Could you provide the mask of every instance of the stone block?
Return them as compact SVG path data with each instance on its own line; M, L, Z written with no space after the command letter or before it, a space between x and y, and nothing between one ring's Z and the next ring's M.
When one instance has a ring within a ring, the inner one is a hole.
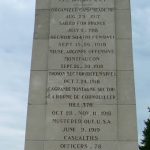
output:
M32 56L32 60L31 69L34 70L47 70L48 68L48 55L49 45L49 41L44 39L35 39L33 42L33 47Z
M36 10L35 22L35 26L34 37L36 39L48 39L49 35L49 31L50 19L50 11L48 10Z
M124 141L137 141L137 130L136 115L136 106L134 105L119 105L118 108L118 126L119 140Z
M26 141L25 148L25 150L44 150L44 142L42 141Z
M128 141L126 142L119 142L118 149L119 150L138 150L138 146L137 142L131 142L133 141L129 142Z
M116 0L116 9L130 9L130 0Z
M117 70L133 70L133 62L132 47L132 43L130 39L119 39L116 41L117 47Z
M32 71L31 73L30 82L30 86L29 90L30 88L29 97L29 104L45 104L46 102L46 96L47 80L47 71Z
M102 140L117 140L117 106L115 105L97 105L96 104L94 108L87 108L83 110L79 107L78 108L74 107L75 108L68 107L68 105L58 105L52 104L54 105L47 105L46 110L47 108L46 115L46 123L47 121L46 130L46 139L49 140L64 140L64 136L68 137L71 136L94 136L92 137L97 136L99 141ZM83 121L81 125L81 123L74 124L70 123L56 123L58 122L53 120L58 120L61 118L76 120L80 120L82 118ZM80 113L81 111L88 112L88 114L84 116L79 115L79 111ZM74 130L69 132L63 129L66 128L74 128ZM97 128L99 132L90 132L92 128ZM67 117L66 112L72 112L72 115L68 115ZM93 112L97 112L97 115L93 116ZM81 132L81 128L85 128L84 129L85 132ZM90 123L87 122L90 121Z
M28 112L27 117L28 117L27 121L27 125L26 140L34 140L32 141L36 140L34 141L40 140L44 140L45 136L45 112L46 108L45 110L45 105L29 105L28 108Z
M52 0L36 0L36 9L50 9L50 1Z
M116 10L116 35L117 39L130 39L132 38L131 23L131 18L130 11L128 10Z
M133 71L118 71L117 74L117 82L118 98L118 103L121 104L135 104L135 95L134 82Z

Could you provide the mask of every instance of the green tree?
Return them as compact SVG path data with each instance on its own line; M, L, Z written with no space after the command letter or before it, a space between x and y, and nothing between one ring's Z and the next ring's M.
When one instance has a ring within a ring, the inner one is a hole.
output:
M141 142L141 145L139 147L140 150L150 150L150 116L145 122L145 127L143 133L143 138ZM148 108L148 109L150 113L150 108Z

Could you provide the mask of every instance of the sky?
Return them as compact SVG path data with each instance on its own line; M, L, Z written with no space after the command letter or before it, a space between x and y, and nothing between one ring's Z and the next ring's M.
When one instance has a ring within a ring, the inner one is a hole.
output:
M35 0L0 0L0 147L4 150L23 150L24 148L25 129L26 123L26 116L28 95L28 91L30 71L32 44L34 25L34 20ZM137 106L138 126L139 136L140 140L142 136L142 131L144 127L144 120L148 118L149 116L147 109L148 106L150 106L150 69L148 69L150 66L150 0L132 0L131 4L132 8L132 18L133 40L134 63L135 73L135 83Z

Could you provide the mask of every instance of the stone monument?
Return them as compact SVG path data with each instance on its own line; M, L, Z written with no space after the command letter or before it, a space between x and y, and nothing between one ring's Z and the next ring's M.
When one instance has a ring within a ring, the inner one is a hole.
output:
M130 13L130 0L37 0L36 3L35 29L34 34L30 84L29 95L27 121L26 133L25 150L137 150L137 134L136 111L133 73L132 50L131 20Z

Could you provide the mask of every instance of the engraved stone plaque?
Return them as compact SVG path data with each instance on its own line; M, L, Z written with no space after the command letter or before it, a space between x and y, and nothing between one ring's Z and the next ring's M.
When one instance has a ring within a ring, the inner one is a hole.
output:
M135 101L133 72L132 53L131 24L130 11L130 0L36 0L35 28L34 35L32 61L27 120L25 150L114 150L137 150L136 107Z

